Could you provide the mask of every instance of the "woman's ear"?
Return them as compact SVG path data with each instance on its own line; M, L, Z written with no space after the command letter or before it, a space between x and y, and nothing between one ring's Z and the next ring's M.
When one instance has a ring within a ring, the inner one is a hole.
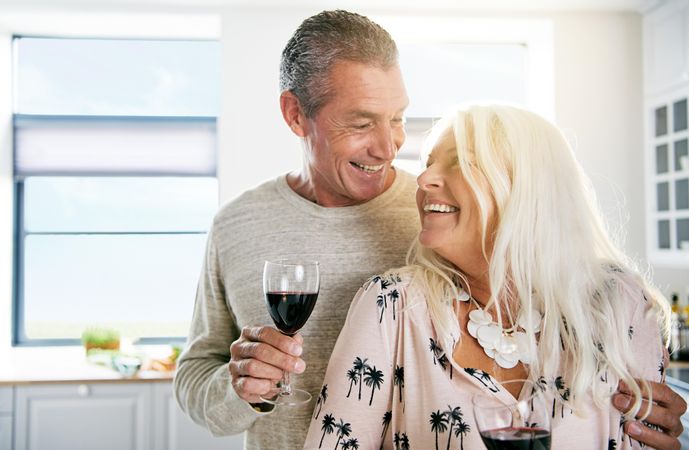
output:
M280 96L280 106L283 117L285 121L294 134L300 137L305 137L307 133L307 124L305 115L304 115L298 98L291 91L283 91Z

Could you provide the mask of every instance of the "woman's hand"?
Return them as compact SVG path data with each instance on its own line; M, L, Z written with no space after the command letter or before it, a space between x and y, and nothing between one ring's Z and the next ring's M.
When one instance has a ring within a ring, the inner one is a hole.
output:
M662 450L681 450L681 445L678 438L683 433L683 426L680 419L687 409L687 403L683 398L664 383L648 382L652 395L652 409L645 421L660 428L655 430L646 426L639 421L627 421L624 426L624 432L634 439L655 449ZM627 411L632 402L631 391L623 381L618 384L618 392L614 394L612 400L615 407L622 412ZM639 416L645 412L647 401L644 401L641 407ZM644 392L644 399L649 398Z

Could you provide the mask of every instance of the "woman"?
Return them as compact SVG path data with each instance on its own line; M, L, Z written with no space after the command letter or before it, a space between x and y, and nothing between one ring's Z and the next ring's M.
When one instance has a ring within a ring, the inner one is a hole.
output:
M639 444L622 433L623 418L610 404L610 395L623 380L635 395L628 416L646 412L640 401L642 388L634 379L662 380L665 365L663 338L667 336L669 311L665 299L644 280L609 239L586 178L558 129L534 113L507 106L472 106L444 118L434 127L428 141L431 150L425 171L418 177L417 203L422 226L418 241L410 252L408 266L372 278L358 291L332 356L321 393L318 398L305 448L420 449L442 448L471 449L483 448L471 411L472 395L517 397L521 388L503 389L500 381L527 378L544 381L552 387L552 449L638 448Z

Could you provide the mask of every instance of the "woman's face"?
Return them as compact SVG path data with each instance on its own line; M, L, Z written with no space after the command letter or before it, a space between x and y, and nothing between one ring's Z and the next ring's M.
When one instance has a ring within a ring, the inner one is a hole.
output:
M420 242L423 246L432 249L438 254L468 274L485 269L487 262L482 250L482 239L480 213L477 201L459 167L454 138L448 133L441 138L432 151L427 161L427 169L417 178L418 188L416 198L421 223ZM476 177L483 192L488 192L488 187L483 177L476 172ZM488 224L492 223L494 209L492 199L489 203ZM486 248L488 253L492 247L492 239L489 239ZM492 235L490 225L487 232Z

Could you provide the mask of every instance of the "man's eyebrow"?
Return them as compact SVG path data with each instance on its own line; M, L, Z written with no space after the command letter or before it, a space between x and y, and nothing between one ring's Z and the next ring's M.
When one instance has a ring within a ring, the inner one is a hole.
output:
M379 117L379 115L371 112L370 111L360 110L355 110L348 112L346 115L347 118L360 118L375 119Z
M346 113L345 117L348 118L355 118L353 119L360 118L373 119L377 119L381 117L381 115L370 111L362 110L353 110ZM402 108L394 115L399 115L403 116L406 108Z

